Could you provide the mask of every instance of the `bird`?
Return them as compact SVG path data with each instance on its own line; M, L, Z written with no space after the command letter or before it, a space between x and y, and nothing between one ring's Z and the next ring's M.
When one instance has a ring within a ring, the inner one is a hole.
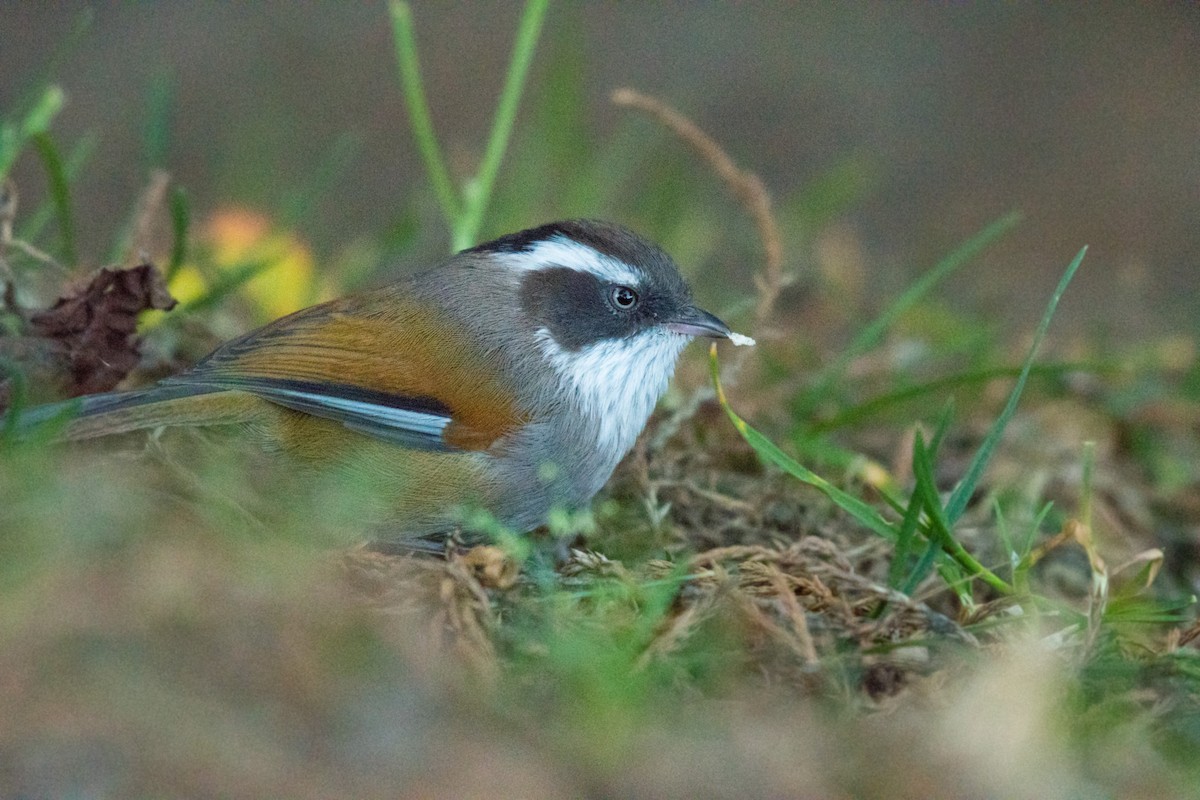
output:
M575 218L543 224L462 250L436 267L386 285L300 310L227 342L187 370L148 387L75 398L62 438L80 440L161 427L235 426L268 450L309 469L343 469L379 488L381 510L371 526L371 539L381 547L418 550L442 547L448 535L461 534L468 510L481 509L506 529L522 534L545 524L553 509L585 509L632 447L668 384L682 350L695 336L753 344L697 304L675 261L660 247L621 224ZM66 403L28 409L19 420L24 427L64 413Z

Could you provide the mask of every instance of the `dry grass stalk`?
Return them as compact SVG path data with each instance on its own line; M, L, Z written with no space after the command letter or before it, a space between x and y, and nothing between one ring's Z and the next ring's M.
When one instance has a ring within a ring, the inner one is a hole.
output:
M789 577L782 573L777 566L772 566L770 570L771 582L777 598L790 622L806 668L815 668L819 663L819 658L809 629L804 611L797 600L794 587L789 581Z
M755 310L755 332L770 316L780 293L786 284L783 263L782 240L773 213L770 197L762 180L757 174L740 168L715 140L710 137L693 122L675 109L658 99L629 88L621 88L612 92L611 99L614 104L643 111L657 120L693 148L730 190L754 221L764 250L764 263L762 271L754 278L759 295Z
M134 220L133 233L121 263L132 266L149 259L153 248L152 241L155 220L165 206L166 194L170 181L170 175L166 171L159 169L153 171L146 187L139 198Z
M11 248L19 251L33 259L51 266L61 271L65 271L64 267L51 256L29 243L14 236L14 224L18 207L19 194L15 183L10 179L6 179L0 186L0 279L5 280L6 305L10 310L16 307L15 300L12 296L13 286L13 274L10 266L4 256L4 250Z
M494 614L489 596L476 577L476 565L464 561L462 557L445 560L413 556L384 555L359 546L341 554L340 568L349 588L361 601L386 615L425 625L446 650L456 653L480 675L486 678L495 677L497 661L491 634Z
M688 637L698 625L708 618L715 604L716 593L707 593L685 605L676 613L666 618L650 643L637 660L636 667L640 670L644 669L656 658L667 656L678 648Z

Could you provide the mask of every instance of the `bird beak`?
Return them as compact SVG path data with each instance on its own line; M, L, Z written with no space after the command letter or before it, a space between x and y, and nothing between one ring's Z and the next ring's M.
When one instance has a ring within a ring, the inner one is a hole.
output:
M683 309L680 313L664 322L664 327L673 332L691 336L701 336L713 338L729 338L732 332L725 323L710 313L694 306Z

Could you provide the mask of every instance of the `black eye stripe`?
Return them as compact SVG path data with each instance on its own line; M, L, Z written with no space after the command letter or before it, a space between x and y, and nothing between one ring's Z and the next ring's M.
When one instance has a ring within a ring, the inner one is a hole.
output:
M651 281L641 282L622 280L620 276L602 277L593 273L560 266L529 270L522 276L519 299L524 318L533 330L544 329L549 332L555 344L567 351L575 351L599 341L626 339L655 326L688 298L680 300Z

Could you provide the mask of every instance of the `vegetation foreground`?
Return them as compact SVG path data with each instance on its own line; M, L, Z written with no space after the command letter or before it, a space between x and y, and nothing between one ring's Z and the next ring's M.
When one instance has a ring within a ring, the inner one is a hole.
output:
M838 216L855 198L856 173L842 169L776 211L763 186L686 119L657 99L624 89L613 100L679 137L736 198L763 266L745 296L720 300L761 346L722 364L696 347L686 354L674 388L588 518L563 518L531 540L498 531L492 546L448 548L446 558L379 554L359 545L356 488L334 479L299 494L284 465L225 436L180 431L67 449L51 443L58 420L20 437L9 415L0 444L0 796L803 797L1200 797L1200 664L1195 606L1200 520L1200 363L1192 336L1128 345L1053 334L1052 317L1085 253L1064 257L1062 279L1036 331L1022 341L937 299L938 285L1019 223L1013 214L979 231L897 298L881 299L852 279L861 265L836 246ZM75 274L70 187L87 154L61 153L49 130L64 96L52 86L3 121L0 181L20 157L40 158L50 190L43 208L21 209L11 181L0 204L1 408L150 381L190 363L220 338L374 275L406 245L395 242L343 260L344 277L316 273L295 225L237 209L216 210L194 227L186 196L156 172L114 245L110 272ZM479 239L546 4L529 3L494 132L471 190L457 195L428 126L408 8L392 4L402 81L437 200L457 247ZM514 154L514 186L547 154ZM800 280L784 264L818 264Z

